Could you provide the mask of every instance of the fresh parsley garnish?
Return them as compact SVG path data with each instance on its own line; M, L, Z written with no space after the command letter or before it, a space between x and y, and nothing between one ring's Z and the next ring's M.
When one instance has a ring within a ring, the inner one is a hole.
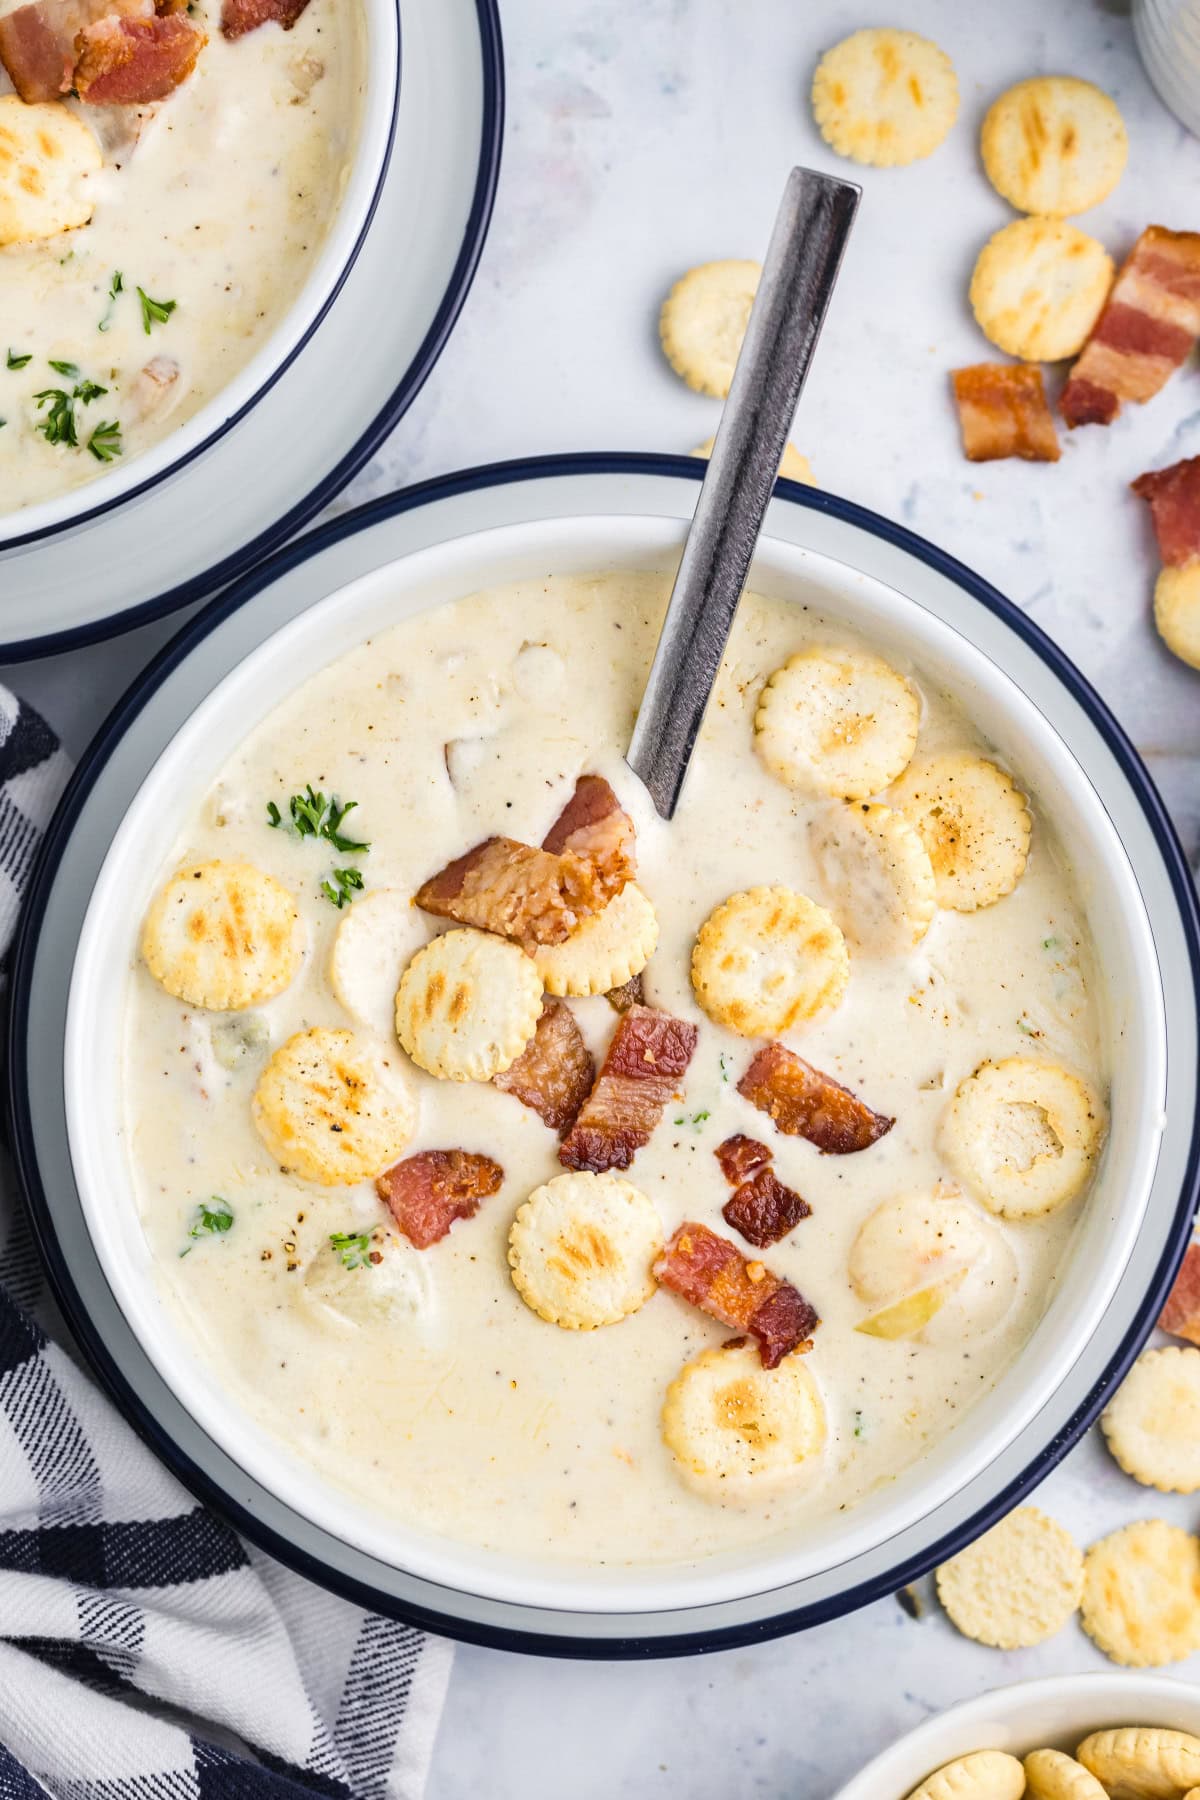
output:
M7 352L6 367L10 370L18 370L25 367L32 359L32 353L18 353L9 348Z
M93 431L88 440L87 447L95 458L104 463L109 462L122 454L123 450L120 424L116 421L100 423Z
M342 1263L348 1269L371 1266L370 1259L371 1234L368 1230L357 1233L348 1233L336 1232L330 1234L330 1243L339 1256Z
M58 387L42 390L34 395L39 411L48 406L47 415L36 427L51 444L62 443L74 448L79 448L76 417L76 404L85 405L108 392L106 388L90 380L77 381L71 392ZM72 363L52 362L51 366L71 379L78 377L79 371Z
M79 367L71 361L48 359L48 366L60 374L65 378L72 381L78 381L81 374Z
M227 1233L231 1229L234 1219L233 1211L228 1202L214 1194L211 1198L212 1205L201 1202L195 1207L188 1235L189 1239L197 1240L205 1236ZM179 1255L186 1256L195 1245L190 1243Z
M136 289L141 306L143 328L146 335L150 335L152 324L164 324L176 308L177 304L176 300L160 301L152 298L138 285Z
M693 1125L698 1127L708 1120L711 1115L708 1110L703 1110L692 1115L690 1121L684 1116L677 1117L674 1121L675 1125L680 1126L690 1122Z
M354 892L363 890L364 882L361 873L355 868L335 868L332 872L332 880L326 879L321 884L321 893L339 910L352 901Z
M729 1078L728 1067L728 1058L727 1053L721 1052L719 1060L721 1081L726 1084Z
M324 839L342 854L365 853L370 847L369 842L353 840L341 832L341 826L347 815L358 804L352 801L341 803L335 794L327 798L322 792L314 792L310 782L304 795L293 795L289 802L289 822L286 827L298 836ZM267 802L269 825L275 828L284 826L285 822L278 806L273 802Z
M109 305L98 326L99 332L107 332L110 328L117 298L124 288L122 271L113 271L111 283L108 292Z

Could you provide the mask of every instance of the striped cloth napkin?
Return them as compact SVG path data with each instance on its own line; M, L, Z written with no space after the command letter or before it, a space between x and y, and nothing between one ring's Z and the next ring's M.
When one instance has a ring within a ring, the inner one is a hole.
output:
M168 1475L86 1375L48 1300L7 1159L0 1160L0 1800L257 1800L317 1794L339 1800L419 1800L450 1673L451 1646L336 1599L248 1546ZM69 773L68 761L44 720L0 687L0 979L36 846Z

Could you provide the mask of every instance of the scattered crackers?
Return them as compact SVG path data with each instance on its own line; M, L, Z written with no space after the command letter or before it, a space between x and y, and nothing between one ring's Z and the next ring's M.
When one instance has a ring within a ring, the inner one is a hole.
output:
M1127 1727L1092 1733L1078 1748L1079 1761L1099 1780L1113 1800L1176 1800L1181 1793L1200 1782L1200 1740L1190 1734L1158 1727Z
M400 1056L372 1036L322 1027L296 1033L272 1055L253 1095L252 1114L260 1135L285 1172L324 1186L348 1185L377 1176L399 1158L415 1130L416 1105L400 1066Z
M1035 1507L1020 1507L936 1572L939 1598L951 1620L963 1634L989 1646L1008 1650L1031 1647L1056 1634L1072 1618L1082 1599L1085 1560L1071 1536L1055 1521Z
M1140 1483L1163 1491L1190 1494L1200 1490L1200 1348L1173 1347L1143 1352L1103 1415L1102 1426L1110 1451L1122 1469Z
M613 1173L563 1173L535 1190L517 1212L510 1231L508 1258L514 1284L528 1306L544 1320L570 1330L588 1330L616 1323L640 1308L656 1289L652 1266L664 1243L661 1220L652 1202L630 1182Z
M715 1498L752 1499L788 1484L807 1472L826 1444L826 1419L820 1393L802 1355L788 1355L774 1370L764 1370L757 1348L741 1343L709 1349L687 1363L668 1390L663 1409L663 1437L683 1473L697 1488Z
M915 750L920 720L920 699L911 684L879 657L858 649L810 648L798 653L770 677L761 695L754 723L754 747L768 768L788 785L802 792L846 799L865 799L885 788L903 772Z
M728 396L761 273L758 262L729 260L703 264L689 271L672 288L660 311L660 334L663 350L672 367L694 390L720 398Z
M919 833L902 813L878 803L859 801L830 806L809 820L809 841L835 912L847 938L866 954L901 955L911 950L926 934L937 911L936 884L931 860Z
M339 1002L357 1019L390 1039L394 1031L395 995L401 971L426 938L425 924L408 891L381 887L366 894L345 911L339 923L330 960L330 981Z
M1158 574L1154 592L1154 615L1157 628L1164 642L1175 655L1194 668L1200 668L1200 558L1178 567L1165 567Z
M143 930L141 950L148 971L168 993L192 1005L218 1011L237 1010L265 1002L285 989L296 974L303 955L304 931L295 897L280 883L254 865L217 860L181 867L152 903Z
M1062 218L1088 209L1102 202L1120 181L1128 155L1128 137L1120 111L1109 96L1089 82L1072 77L1052 76L1024 80L1005 91L990 107L982 126L980 146L985 170L996 191L1020 212Z
M1086 1554L1081 1623L1092 1639L1112 1660L1125 1666L1153 1667L1184 1659L1200 1649L1200 1540L1182 1529L1160 1520L1142 1520L1118 1530L1093 1545ZM1103 1780L1103 1775L1081 1752L1081 1759ZM1189 1782L1200 1776L1200 1762Z
M988 760L964 752L940 754L908 768L897 783L890 799L919 833L931 860L939 906L968 913L993 904L1014 890L1027 864L1032 824L1026 801L1008 774Z
M1088 1181L1105 1131L1105 1114L1098 1098L1080 1078L1057 1065L1032 1058L1017 1057L983 1064L960 1084L942 1120L939 1148L960 1179L990 1211L1009 1219L1026 1220L1049 1214L1078 1197Z
M814 118L824 139L837 153L860 163L878 166L900 166L928 156L941 144L957 118L959 99L957 79L950 59L934 43L911 32L892 29L863 29L852 34L825 53L814 74L811 96Z
M808 458L798 451L789 440L784 447L778 471L780 477L808 485L816 485ZM711 457L715 444L715 437L711 437L688 454L705 459Z
M844 937L830 914L806 896L781 886L757 888L733 895L713 911L701 926L694 945L691 969L693 987L701 1007L713 1021L745 1036L775 1037L840 1002L850 973Z
M1054 218L1030 217L1016 220L995 233L979 254L970 284L970 303L983 334L1001 350L1024 361L1058 361L1078 354L1098 319L1113 279L1114 263L1102 245L1074 226Z
M586 915L566 940L558 944L534 946L531 953L546 992L554 996L586 996L604 993L624 985L645 968L657 945L659 930L655 909L641 888L629 880L617 896L597 913Z
M534 1035L543 1005L542 981L534 961L514 943L473 928L459 928L442 933L416 953L404 971L396 996L396 1032L405 1050L418 1066L439 1078L460 1081L485 1081L510 1067Z
M0 96L0 246L49 238L88 222L95 208L95 197L89 191L88 178L101 170L103 159L98 141L82 119L59 103L26 103L12 94Z

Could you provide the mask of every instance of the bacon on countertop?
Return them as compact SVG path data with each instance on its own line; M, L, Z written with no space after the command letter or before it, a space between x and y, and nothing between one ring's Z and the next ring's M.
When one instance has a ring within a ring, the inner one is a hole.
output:
M556 854L498 835L482 842L432 876L418 891L415 903L427 912L499 934L524 944L552 944L564 941L587 914L598 911L604 903L593 864L570 853Z
M770 1043L757 1053L738 1084L738 1091L772 1119L778 1129L786 1135L803 1137L824 1153L843 1155L864 1150L890 1131L895 1119L874 1112L861 1099L779 1043Z
M569 1129L592 1088L596 1068L571 1009L562 1000L547 998L533 1038L513 1064L505 1071L492 1077L493 1086L514 1096L538 1115L548 1127L562 1134Z
M1162 469L1145 473L1131 484L1134 492L1149 502L1162 562L1169 567L1181 567L1200 554L1200 457L1191 457Z
M235 39L269 22L277 22L286 30L290 30L305 10L309 0L223 0L221 18L221 33L228 39Z
M184 14L175 12L151 18L106 17L85 28L75 41L79 53L74 72L74 86L81 99L92 105L141 105L163 99L189 77L208 38L202 28Z
M816 1311L794 1286L771 1273L759 1262L746 1260L734 1244L700 1224L690 1221L679 1227L653 1267L658 1281L735 1331L747 1333L757 1339L762 1363L768 1370L777 1366L784 1356L806 1344L820 1321Z
M1040 368L1028 365L980 364L953 371L952 377L966 459L984 461L1014 457L1038 461L1058 461L1060 450Z
M741 1133L730 1136L715 1148L714 1153L726 1179L732 1186L737 1187L749 1179L773 1160L773 1153L765 1144Z
M1172 231L1156 225L1144 230L1118 274L1106 304L1089 339L1071 371L1060 400L1060 411L1070 427L1091 423L1109 424L1124 401L1143 402L1157 394L1173 372L1183 364L1200 334L1200 233Z
M765 1248L782 1240L804 1219L811 1216L812 1208L800 1195L780 1181L770 1166L763 1166L741 1184L722 1210L726 1222L757 1248Z
M616 1012L623 1015L632 1006L645 1004L645 993L642 973L639 972L620 986L607 991L605 997Z
M694 1054L698 1035L696 1026L649 1007L634 1004L620 1017L596 1082L559 1150L559 1159L565 1167L596 1172L629 1166L636 1151L648 1141Z
M1160 1329L1200 1346L1200 1242L1193 1242L1189 1247L1159 1320Z
M456 1220L473 1217L482 1200L497 1192L503 1180L503 1168L487 1155L455 1149L423 1151L394 1165L377 1179L376 1186L380 1198L388 1205L400 1230L421 1250L444 1238Z
M608 781L594 773L578 777L573 795L543 840L542 849L559 854L568 852L584 858L595 866L605 903L616 896L636 872L636 835L632 820L622 807Z

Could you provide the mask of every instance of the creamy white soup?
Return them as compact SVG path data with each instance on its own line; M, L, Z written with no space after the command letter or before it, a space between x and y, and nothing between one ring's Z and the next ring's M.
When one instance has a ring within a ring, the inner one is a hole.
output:
M356 0L311 0L286 31L277 17L227 39L219 0L196 0L183 12L136 22L147 31L183 26L204 40L189 74L164 98L149 104L85 104L71 95L26 103L4 72L4 22L36 12L100 12L106 0L40 0L0 12L0 514L60 495L151 449L217 396L267 341L297 299L338 208L354 150L365 77L364 26ZM7 54L20 75L25 45L19 37ZM110 0L113 14L139 7L143 0ZM43 92L34 69L27 91Z
M332 662L237 746L164 867L129 984L124 1032L128 1159L158 1281L205 1369L266 1432L377 1514L501 1552L594 1565L668 1565L747 1546L839 1513L910 1466L994 1386L1052 1300L1104 1138L1104 1065L1088 936L1070 872L1036 802L1000 769L965 713L924 677L806 608L746 595L675 821L661 822L623 759L669 590L658 574L518 582L408 619ZM543 979L585 967L600 980L606 944L629 989L564 997L550 1074L570 1089L576 1030L594 1059L552 1126L508 1078L541 1027ZM605 854L587 832L556 849L554 827L582 777L632 824L637 876L598 896L587 885ZM521 869L483 927L503 883L430 879L491 838L515 841ZM453 1223L428 1185L451 1151L470 1153ZM521 885L528 876L583 910L563 934ZM630 1037L655 1047L616 1087L601 1066ZM867 798L844 799L887 764L889 779Z

